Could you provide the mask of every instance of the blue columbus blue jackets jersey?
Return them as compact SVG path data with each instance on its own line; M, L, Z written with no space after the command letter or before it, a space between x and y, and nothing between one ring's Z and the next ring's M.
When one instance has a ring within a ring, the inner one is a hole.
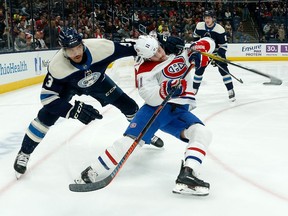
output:
M84 45L84 60L79 64L74 63L65 57L65 53L63 49L60 49L55 55L49 63L48 72L43 82L41 94L41 101L45 109L46 109L51 113L64 117L67 115L72 106L69 102L69 98L66 96L78 94L79 95L84 94L89 95L97 92L104 92L105 86L103 80L109 85L114 82L104 74L109 64L120 58L128 56L136 56L137 54L133 46L128 46L105 39L87 39L83 41Z

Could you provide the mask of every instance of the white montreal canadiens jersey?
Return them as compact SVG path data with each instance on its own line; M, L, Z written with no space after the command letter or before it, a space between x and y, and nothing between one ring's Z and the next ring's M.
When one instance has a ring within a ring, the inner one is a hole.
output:
M177 79L182 78L184 73L186 73L188 68L190 64L188 57L187 51L184 51L181 55L177 56L173 55L170 55L167 60L163 62L145 61L141 64L136 67L137 80L138 84L139 92L140 96L144 99L146 104L153 106L157 106L161 104L163 100L159 93L161 83L166 80ZM186 104L192 105L192 107L195 106L195 96L192 90L192 76L193 71L190 71L185 78L187 82L187 88L184 94L176 98L172 98L169 102L183 105Z

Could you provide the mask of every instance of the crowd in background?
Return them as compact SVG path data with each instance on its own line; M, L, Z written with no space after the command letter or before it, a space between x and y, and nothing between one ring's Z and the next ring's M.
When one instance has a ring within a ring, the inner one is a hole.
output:
M57 39L60 29L66 26L72 26L86 38L105 38L120 42L124 38L136 38L141 34L146 34L153 30L165 35L170 35L182 37L187 42L191 42L193 38L192 34L197 23L202 20L203 12L208 9L213 9L216 14L217 22L221 24L225 29L230 43L235 42L245 43L250 42L285 42L287 39L286 31L287 27L287 8L286 1L274 1L259 3L232 3L228 1L225 3L218 2L213 4L206 2L180 2L142 0L138 1L126 0L81 1L79 0L33 0L33 5L30 0L20 0L6 1L8 7L5 7L5 1L0 0L0 50L26 51L59 47ZM248 22L253 23L257 33L256 37L245 31L245 26Z

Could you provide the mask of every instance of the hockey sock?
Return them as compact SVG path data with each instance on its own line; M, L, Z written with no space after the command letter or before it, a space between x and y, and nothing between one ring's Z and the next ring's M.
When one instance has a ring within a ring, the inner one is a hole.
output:
M45 136L49 129L49 127L43 124L36 118L30 124L27 130L22 143L21 151L22 151L27 154L31 154L37 146L42 140Z
M104 153L99 156L97 162L91 165L91 167L100 175L104 172L111 171L115 168L124 155L130 147L134 141L133 139L127 136L125 136L113 142L113 145L107 148Z
M203 160L206 155L206 152L210 144L212 139L212 135L210 131L203 125L199 124L196 124L189 127L189 128L184 131L184 134L187 139L189 139L189 143L186 149L185 155L185 161L184 166L187 166L195 170L201 165Z

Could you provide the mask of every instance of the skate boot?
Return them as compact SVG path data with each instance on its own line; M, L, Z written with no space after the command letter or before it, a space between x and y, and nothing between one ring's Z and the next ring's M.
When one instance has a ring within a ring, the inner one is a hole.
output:
M96 177L97 179L98 173L90 166L85 169L85 170L81 172L81 176L77 179L76 179L73 181L77 184L87 184L91 183L96 182Z
M235 95L235 93L233 89L232 89L228 91L229 99L230 101L234 102L236 100Z
M26 154L21 151L19 151L14 163L14 168L16 172L15 173L17 179L18 179L22 176L21 175L25 173L27 168L27 164L29 160L30 154Z
M151 138L151 143L149 143L159 148L162 148L164 145L164 143L162 139L156 136L153 136L152 140Z
M190 167L184 167L183 164L183 160L182 162L181 169L176 181L176 185L174 189L173 188L173 193L188 195L205 196L209 194L210 184L205 182L202 180L198 179L195 175L193 171Z

